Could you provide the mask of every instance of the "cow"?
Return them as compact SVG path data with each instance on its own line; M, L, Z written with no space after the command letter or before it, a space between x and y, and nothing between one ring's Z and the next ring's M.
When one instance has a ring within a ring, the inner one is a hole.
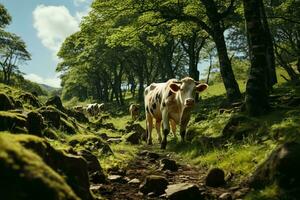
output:
M129 108L129 112L133 121L134 121L138 118L139 114L139 110L140 106L139 104L131 104Z
M156 128L158 136L158 139L161 145L161 149L165 149L167 144L167 136L170 131L170 124L173 133L176 137L176 125L179 124L180 126L180 130L181 140L184 141L185 137L186 128L190 118L190 113L195 103L195 95L207 89L208 85L194 80L194 79L189 77L185 77L179 81L176 79L171 79L164 83L153 83L145 88L144 94L146 119L146 125L148 137L146 142L151 145L152 143L152 134L153 119L157 120L156 121ZM163 134L163 138L161 138L160 129L161 122L162 122Z
M102 110L103 112L104 107L104 103L98 104L99 103L94 103L92 104L88 104L86 109L87 113L88 113L92 116L98 115Z

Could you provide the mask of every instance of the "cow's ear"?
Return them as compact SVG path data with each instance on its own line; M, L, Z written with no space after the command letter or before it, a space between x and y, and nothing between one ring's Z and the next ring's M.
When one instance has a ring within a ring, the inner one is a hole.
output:
M171 91L175 93L179 90L180 90L180 84L172 83L171 83L169 87L170 87Z
M196 91L198 92L202 92L208 88L208 85L204 83L199 83L196 87Z

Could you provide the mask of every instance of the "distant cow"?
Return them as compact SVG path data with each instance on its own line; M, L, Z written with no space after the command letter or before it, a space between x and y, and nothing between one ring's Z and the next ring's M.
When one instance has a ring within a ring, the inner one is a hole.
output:
M138 118L139 114L139 109L140 105L138 104L131 104L129 108L129 112L131 116L133 121L134 121Z
M92 116L98 115L102 110L103 112L104 107L104 103L98 104L99 103L94 103L92 104L88 104L86 109L87 113L88 113Z
M187 125L189 121L190 117L190 112L193 107L195 103L195 94L203 91L209 86L206 84L200 83L189 77L186 77L179 81L175 79L171 79L164 83L153 83L146 88L144 93L145 97L145 102L146 124L148 136L147 144L152 144L152 137L151 135L153 123L153 118L157 119L156 120L156 127L158 135L159 142L161 142L161 148L165 150L167 143L167 136L169 132L171 123L172 132L175 136L176 129L176 124L180 124L180 133L182 141L184 141L185 134ZM162 120L163 134L163 139L161 139L160 128L161 122Z

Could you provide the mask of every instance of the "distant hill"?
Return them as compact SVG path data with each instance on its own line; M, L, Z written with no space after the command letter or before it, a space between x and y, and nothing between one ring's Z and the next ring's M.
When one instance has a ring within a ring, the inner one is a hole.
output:
M39 84L42 89L48 91L46 92L50 92L61 89L59 88L54 87L44 84Z

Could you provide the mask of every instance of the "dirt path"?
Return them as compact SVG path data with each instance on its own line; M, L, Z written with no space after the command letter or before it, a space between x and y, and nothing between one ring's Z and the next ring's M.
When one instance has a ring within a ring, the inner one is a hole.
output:
M161 160L165 158L170 159L174 158L171 153L158 151L156 151L160 148L155 146L149 149L143 148L132 162L130 162L126 169L110 171L110 175L118 175L116 176L108 176L108 183L104 184L92 185L91 188L95 193L101 194L102 197L113 200L127 200L150 199L148 200L167 199L164 195L157 196L145 195L139 191L139 187L148 175L159 175L165 177L169 184L184 183L191 183L197 185L204 199L239 199L242 195L241 189L238 187L227 186L215 188L205 186L205 178L208 170L203 169L201 170L195 167L185 164L179 164L177 161L178 171L163 170L161 164Z

